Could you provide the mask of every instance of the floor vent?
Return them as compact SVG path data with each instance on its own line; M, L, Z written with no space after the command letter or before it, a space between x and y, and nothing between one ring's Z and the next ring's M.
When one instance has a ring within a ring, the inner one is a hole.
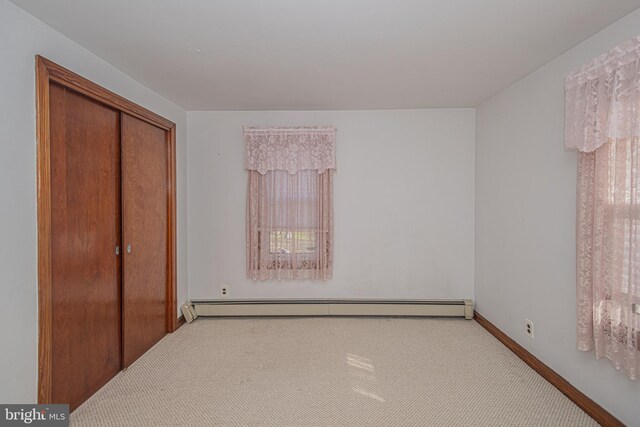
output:
M467 319L472 319L474 310L473 301L469 299L459 300L386 300L364 299L279 299L257 300L236 300L225 299L221 300L192 300L181 307L186 321L189 323L199 316L227 317L248 316L390 316L407 317L412 316L447 317L463 317Z

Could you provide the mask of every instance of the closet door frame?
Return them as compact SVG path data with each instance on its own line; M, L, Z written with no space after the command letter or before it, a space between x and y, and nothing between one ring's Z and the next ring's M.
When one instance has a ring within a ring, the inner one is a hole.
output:
M36 110L37 156L37 217L38 239L38 313L39 317L38 346L38 403L45 404L51 402L52 382L52 293L51 234L51 180L50 117L49 87L52 82L75 91L103 104L147 122L166 131L168 152L167 161L167 237L166 330L170 333L177 329L176 229L176 207L175 136L176 124L116 94L41 56L36 54Z

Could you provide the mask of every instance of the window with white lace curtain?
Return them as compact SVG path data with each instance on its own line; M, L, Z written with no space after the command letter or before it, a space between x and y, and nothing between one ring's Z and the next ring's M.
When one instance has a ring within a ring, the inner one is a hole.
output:
M587 351L593 350L598 358L603 357L609 358L617 369L624 369L631 379L637 379L640 366L640 37L637 37L600 56L565 79L566 102L566 147L578 149L577 268L578 348Z
M335 166L335 130L332 126L306 128L244 128L246 148L245 166L249 174L247 197L247 276L251 279L315 279L326 280L332 277L333 259L333 208L332 191Z

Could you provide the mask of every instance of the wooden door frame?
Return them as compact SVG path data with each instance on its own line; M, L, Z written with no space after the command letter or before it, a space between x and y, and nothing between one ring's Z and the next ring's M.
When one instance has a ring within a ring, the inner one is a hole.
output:
M49 87L52 82L70 89L119 111L140 119L166 131L168 148L167 165L167 241L166 328L168 333L177 329L176 229L176 152L175 148L176 124L116 94L43 57L36 54L36 107L37 151L37 212L38 246L38 313L39 317L38 348L38 404L51 403L52 385L52 275L51 252L51 181L50 112Z

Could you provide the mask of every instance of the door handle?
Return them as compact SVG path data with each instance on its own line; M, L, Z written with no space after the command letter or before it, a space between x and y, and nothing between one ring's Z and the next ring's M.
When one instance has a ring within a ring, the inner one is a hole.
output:
M130 254L132 249L132 248L131 244L128 244L126 249L128 254Z

